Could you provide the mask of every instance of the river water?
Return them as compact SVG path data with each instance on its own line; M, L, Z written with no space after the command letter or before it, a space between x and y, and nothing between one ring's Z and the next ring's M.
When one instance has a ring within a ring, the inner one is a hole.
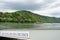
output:
M55 30L53 29L58 30L60 29L60 23L0 23L0 29L26 29L30 30L28 29L35 30L48 30L46 29L51 30Z
M47 29L52 30L56 29L59 30L60 28L60 23L45 23L41 24L37 24L37 28L35 29Z

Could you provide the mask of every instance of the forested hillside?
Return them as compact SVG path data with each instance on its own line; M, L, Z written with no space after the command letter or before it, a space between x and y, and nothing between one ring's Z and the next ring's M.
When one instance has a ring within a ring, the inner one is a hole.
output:
M60 18L51 17L39 15L31 12L30 11L20 10L22 11L10 12L0 12L0 22L15 22L19 23L17 22L24 23L59 23L60 22Z

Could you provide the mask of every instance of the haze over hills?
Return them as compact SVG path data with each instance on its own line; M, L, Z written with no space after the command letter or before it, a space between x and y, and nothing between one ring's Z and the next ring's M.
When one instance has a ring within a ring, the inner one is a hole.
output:
M60 23L60 18L51 17L39 15L31 12L30 11L22 10L21 11L11 12L0 12L0 22L13 22L26 23Z

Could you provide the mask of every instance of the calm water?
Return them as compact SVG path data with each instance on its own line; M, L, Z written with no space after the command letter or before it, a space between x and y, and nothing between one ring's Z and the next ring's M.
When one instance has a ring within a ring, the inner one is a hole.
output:
M40 29L38 30L43 29L60 29L60 23L42 23L38 24L34 23L0 23L0 29Z

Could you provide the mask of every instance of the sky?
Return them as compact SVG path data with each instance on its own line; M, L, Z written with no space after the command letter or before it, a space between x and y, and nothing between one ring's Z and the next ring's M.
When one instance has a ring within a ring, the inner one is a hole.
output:
M56 17L60 17L60 0L0 0L0 11L4 11L3 12L7 11L12 12L18 10L28 10L37 14L47 16Z

